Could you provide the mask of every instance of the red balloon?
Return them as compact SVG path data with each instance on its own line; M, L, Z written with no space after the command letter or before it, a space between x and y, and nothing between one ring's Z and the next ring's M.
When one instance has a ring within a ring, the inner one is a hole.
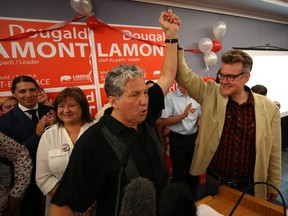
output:
M86 23L89 28L92 29L96 29L99 24L97 19L93 16L88 16L86 19Z
M213 46L211 51L215 52L215 53L219 51L222 47L222 46L221 42L217 40L213 40L212 43L213 41Z

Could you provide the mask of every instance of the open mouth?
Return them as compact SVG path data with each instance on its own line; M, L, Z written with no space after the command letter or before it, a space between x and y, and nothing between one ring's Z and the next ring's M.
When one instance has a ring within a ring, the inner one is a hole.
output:
M145 110L147 109L143 110L142 109L141 114L146 115L147 114L147 110Z

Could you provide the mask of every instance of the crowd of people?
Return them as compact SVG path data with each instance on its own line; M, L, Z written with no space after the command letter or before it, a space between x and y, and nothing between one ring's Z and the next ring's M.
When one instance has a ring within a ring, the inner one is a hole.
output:
M196 208L194 202L200 197L197 193L198 177L206 172L205 195L215 195L222 184L241 191L245 190L256 182L267 182L280 189L281 167L281 144L280 111L271 100L252 91L245 85L249 80L253 64L252 58L246 53L240 50L232 50L223 54L221 60L222 64L217 74L217 82L210 80L206 82L189 68L185 62L184 53L178 42L180 19L170 9L160 14L159 23L165 35L166 48L161 73L158 81L145 82L143 69L135 65L122 64L111 69L107 74L104 84L108 102L94 119L91 115L87 99L83 91L78 87L65 87L54 100L49 100L45 92L31 76L19 76L12 81L12 96L0 98L0 154L1 158L0 187L0 215L13 216L49 215L53 216L82 215L86 216L137 215L141 212L148 216L187 215L196 215ZM275 190L264 185L256 185L249 193L254 196L273 202L278 195ZM173 174L169 176L163 154L166 145L162 138L168 136L169 140ZM174 92L168 92L176 79L178 87ZM137 190L143 187L148 190Z

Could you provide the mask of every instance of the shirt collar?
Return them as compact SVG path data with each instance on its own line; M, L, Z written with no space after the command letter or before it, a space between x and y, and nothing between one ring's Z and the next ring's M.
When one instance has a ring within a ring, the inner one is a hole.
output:
M24 112L28 110L32 110L25 107L19 103L18 102L18 107ZM38 103L36 103L36 106L32 109L38 109Z
M249 92L248 101L247 99L247 104L250 104L254 105L254 100L253 95L251 89L247 86L245 84L244 89Z
M254 100L253 95L251 89L247 86L245 84L244 89L244 90L248 92L249 96L248 94L248 100L244 103L240 105L249 105L250 104L254 106ZM229 96L229 101L233 102L237 104L237 103L230 99L230 98Z
M133 128L126 127L126 126L111 116L112 110L113 112L113 107L110 107L106 109L102 118L102 119L105 124L113 134L119 135L121 133L125 130L128 131L126 130L133 132L131 131L135 132L135 129ZM142 124L138 125L139 126L143 125Z
M186 97L188 97L182 93L178 87L175 91L176 96L181 97L181 96Z

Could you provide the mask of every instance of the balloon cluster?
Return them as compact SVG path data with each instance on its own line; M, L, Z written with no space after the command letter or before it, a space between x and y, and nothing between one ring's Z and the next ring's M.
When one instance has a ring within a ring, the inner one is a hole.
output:
M216 64L218 59L216 54L222 47L222 45L219 39L226 33L226 24L222 21L217 21L213 26L213 33L216 39L212 40L211 39L206 37L201 39L198 43L198 47L201 52L204 53L204 62L205 62L207 67Z

